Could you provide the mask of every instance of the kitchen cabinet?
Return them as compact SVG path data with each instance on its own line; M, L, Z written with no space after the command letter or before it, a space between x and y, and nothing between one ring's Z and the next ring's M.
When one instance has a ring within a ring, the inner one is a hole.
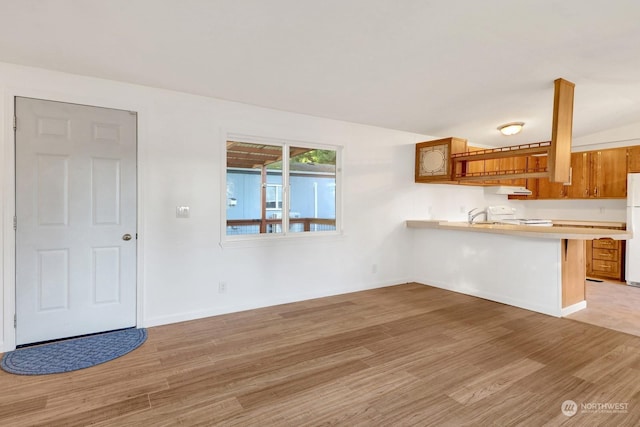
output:
M504 170L510 171L527 172L527 157L520 156L518 157L513 157L498 159L498 166L499 170L506 171ZM505 179L498 181L499 185L526 187L526 178L517 178L515 179Z
M627 168L627 148L616 148L614 149L600 150L591 152L592 161L591 172L591 197L606 198L626 198Z
M640 146L633 146L628 148L627 155L628 161L627 166L628 172L633 173L640 173Z
M613 279L619 281L624 281L624 266L625 250L624 241L608 239L596 239L598 240L586 241L586 276L607 279Z
M495 175L499 174L500 168L500 161L503 159L487 159L482 162L484 165L484 172ZM493 185L499 185L500 181L496 179L489 179L484 181L483 180L484 184Z
M470 176L477 174L483 174L485 171L485 161L475 161L471 162L466 162L466 174ZM468 152L472 152L479 151L483 150L483 148L468 146L467 149ZM483 182L475 182L469 184L477 185Z
M519 179L517 184L510 184L513 185L522 186L531 191L532 195L509 195L507 199L514 200L527 200L536 199L538 196L538 184L541 179L535 178L527 178L525 179ZM539 171L540 163L537 159L543 158L538 156L519 157L523 161L526 172L534 172ZM521 162L517 167L523 166ZM547 162L543 162L545 167Z
M569 185L549 182L546 178L538 178L538 199L552 199L567 198L571 199L590 198L626 198L627 148L610 149L576 153L571 154L571 181ZM540 165L546 164L546 157L539 157Z
M451 137L438 140L421 142L416 144L415 159L415 182L451 182L454 174L451 156L453 154L466 152L467 148L467 141L463 139Z
M572 199L587 198L589 197L590 181L591 170L590 165L590 154L587 152L580 152L578 153L572 153L571 158L571 182L569 186L567 186L567 197Z
M537 184L537 199L558 199L565 198L566 195L565 190L565 185L562 183L558 183L550 182L548 178L539 178ZM537 158L538 165L538 169L546 168L547 166L548 156L542 156Z

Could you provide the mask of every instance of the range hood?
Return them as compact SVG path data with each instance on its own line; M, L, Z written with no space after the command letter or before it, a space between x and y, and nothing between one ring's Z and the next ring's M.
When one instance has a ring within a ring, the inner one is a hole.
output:
M517 186L489 186L485 188L485 193L497 194L502 195L530 195L533 193L525 187Z

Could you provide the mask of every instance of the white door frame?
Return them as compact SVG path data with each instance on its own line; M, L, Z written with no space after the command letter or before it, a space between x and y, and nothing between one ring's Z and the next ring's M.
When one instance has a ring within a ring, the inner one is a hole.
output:
M144 105L134 102L90 96L79 93L64 93L28 88L10 88L0 92L4 106L3 120L0 120L0 127L4 126L4 145L0 151L0 162L3 171L2 178L3 183L0 194L3 204L0 232L3 254L2 258L3 266L2 288L3 302L3 334L0 343L0 352L7 352L16 349L16 330L14 326L14 318L16 311L16 279L15 275L16 253L15 249L16 241L13 226L13 218L15 214L15 139L13 121L15 105L13 100L17 96L116 109L134 111L138 112L137 133L137 226L138 237L137 244L136 287L136 325L144 328L144 285L143 272L144 246L143 197L146 156L146 152L143 148L146 134L146 120L148 108Z

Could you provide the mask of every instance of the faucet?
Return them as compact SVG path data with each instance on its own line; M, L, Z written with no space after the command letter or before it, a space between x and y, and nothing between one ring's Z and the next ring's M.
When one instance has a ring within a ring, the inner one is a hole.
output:
M485 221L487 218L487 211L485 210L483 210L475 213L473 212L480 208L474 208L468 212L468 223L472 225L474 220L477 216L485 214Z

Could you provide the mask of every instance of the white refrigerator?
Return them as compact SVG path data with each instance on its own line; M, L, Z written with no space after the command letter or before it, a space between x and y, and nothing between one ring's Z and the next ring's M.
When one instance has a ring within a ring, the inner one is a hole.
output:
M627 189L627 229L632 231L634 237L626 242L626 266L625 277L627 284L635 286L640 286L640 173L628 174Z

